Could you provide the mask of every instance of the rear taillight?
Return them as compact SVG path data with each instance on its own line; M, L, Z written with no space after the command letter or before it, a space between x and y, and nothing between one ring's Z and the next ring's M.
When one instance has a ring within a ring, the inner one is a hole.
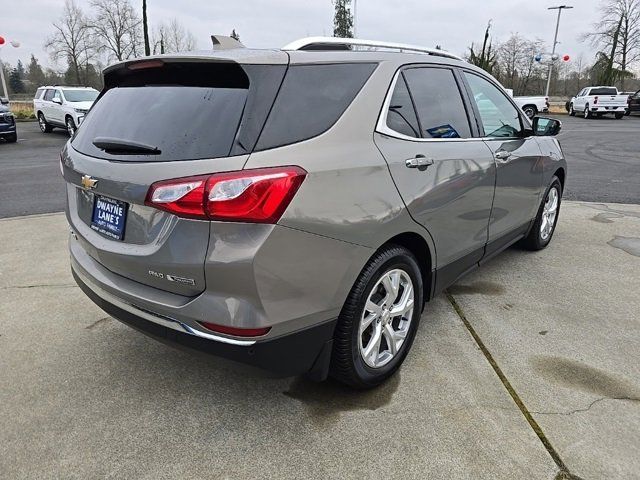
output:
M547 108L548 110L549 106L549 98L547 97L545 97L545 105Z
M260 223L276 223L284 212L306 176L306 172L300 167L290 167L258 169L182 178L157 182L150 186L145 203L146 205L161 209L182 217L211 220Z
M594 99L594 105L598 103L598 96L595 96Z

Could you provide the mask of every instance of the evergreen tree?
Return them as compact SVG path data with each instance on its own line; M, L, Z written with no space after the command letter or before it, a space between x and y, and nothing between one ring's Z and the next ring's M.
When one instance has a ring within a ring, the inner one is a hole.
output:
M349 38L353 38L353 18L350 7L351 3L351 0L334 0L335 11L334 20L334 28L333 35L334 37Z
M19 60L16 67L10 72L9 77L9 86L10 90L14 93L25 93L25 88L23 80L25 74L23 65L21 61Z
M26 79L30 82L31 89L34 89L38 87L46 84L45 75L43 70L35 56L32 53L26 75Z
M491 21L489 21L485 33L482 48L480 52L475 52L473 42L469 49L470 51L468 58L468 62L483 69L492 75L497 64L497 57L496 52L492 50L492 45L489 32L491 27Z

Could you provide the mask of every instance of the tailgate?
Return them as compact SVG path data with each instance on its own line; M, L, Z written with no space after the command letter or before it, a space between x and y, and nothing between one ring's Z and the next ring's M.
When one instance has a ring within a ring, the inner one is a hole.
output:
M599 96L598 99L597 105L609 107L619 107L623 106L626 107L628 102L628 96L612 95L610 96Z
M135 281L180 295L194 296L206 289L204 269L211 224L208 220L185 218L145 205L150 186L159 181L243 169L283 79L288 56L283 55L275 64L244 65L224 59L206 58L200 60L175 58L125 63L107 70L104 90L63 152L62 161L63 174L67 183L68 219L72 230L86 252L109 271Z

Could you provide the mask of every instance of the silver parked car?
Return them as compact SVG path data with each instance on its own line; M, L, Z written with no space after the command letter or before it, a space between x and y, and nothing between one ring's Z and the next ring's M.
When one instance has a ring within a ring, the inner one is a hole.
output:
M152 336L288 375L304 373L319 381L330 375L357 388L379 385L399 368L412 344L425 303L474 268L516 242L533 251L547 247L555 230L567 167L555 135L561 122L544 118L527 119L503 88L487 73L444 51L352 39L312 38L295 42L281 50L238 49L162 56L118 63L104 70L104 91L62 153L62 169L67 185L71 264L76 282L91 299L113 317Z

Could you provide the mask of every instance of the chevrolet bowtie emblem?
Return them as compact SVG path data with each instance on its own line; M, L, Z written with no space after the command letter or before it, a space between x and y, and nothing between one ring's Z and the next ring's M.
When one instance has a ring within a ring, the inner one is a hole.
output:
M87 189L91 189L95 188L98 182L98 180L91 177L91 176L87 175L83 175L81 179L81 183L83 187Z

